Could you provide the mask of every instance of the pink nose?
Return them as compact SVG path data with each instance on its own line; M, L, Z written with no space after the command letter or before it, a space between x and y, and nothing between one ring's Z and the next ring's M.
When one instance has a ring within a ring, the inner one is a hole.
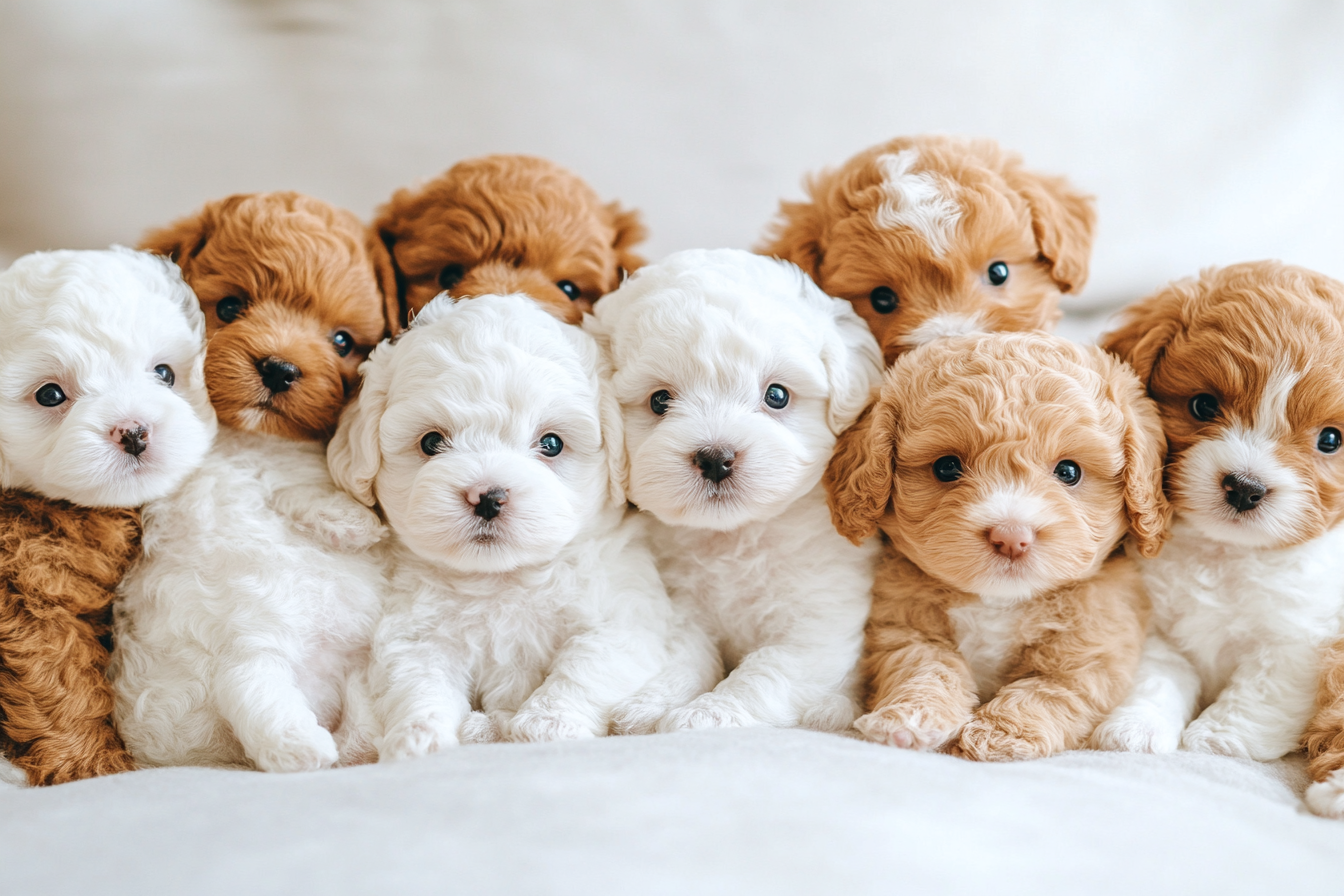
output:
M990 545L1000 554L1011 559L1018 559L1026 554L1035 540L1036 532L1029 527L1015 524L997 525L990 529L986 537Z

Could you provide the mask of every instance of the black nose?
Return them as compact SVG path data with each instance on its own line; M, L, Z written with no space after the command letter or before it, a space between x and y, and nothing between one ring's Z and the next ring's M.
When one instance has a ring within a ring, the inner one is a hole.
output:
M143 427L132 429L124 430L121 435L120 442L124 451L133 457L137 457L148 448L149 432Z
M500 514L502 505L507 502L508 494L507 489L497 488L491 488L480 495L479 500L474 509L476 515L488 521L494 519Z
M1267 489L1262 483L1250 476L1239 473L1232 473L1224 477L1222 484L1225 491L1225 501L1239 512L1244 512L1255 508L1261 500L1267 493Z
M701 448L694 456L693 460L704 478L714 483L718 483L731 476L735 453L719 447Z
M302 371L294 363L272 356L256 360L256 367L263 383L269 391L275 394L287 391L297 379L302 376Z

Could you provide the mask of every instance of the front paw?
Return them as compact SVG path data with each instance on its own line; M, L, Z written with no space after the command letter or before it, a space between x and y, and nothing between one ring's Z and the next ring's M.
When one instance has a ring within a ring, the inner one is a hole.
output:
M254 746L249 752L254 763L261 771L289 773L321 770L334 766L339 758L338 750L332 734L314 723L310 726L290 729L279 733L268 742Z
M509 720L506 727L508 739L523 742L545 742L591 738L595 736L591 721L585 716L575 712L553 709L537 709L524 707Z
M703 695L690 703L666 714L657 725L657 730L664 732L686 730L747 727L757 724L755 719L735 701L726 700L711 693Z
M374 512L349 499L325 501L306 508L294 517L295 526L316 540L333 549L345 552L358 552L373 546L385 537L387 530Z
M1117 710L1099 725L1091 737L1091 745L1097 750L1152 753L1173 753L1180 745L1181 733L1179 725L1170 724L1153 710L1139 707L1131 707Z
M1312 783L1306 790L1305 800L1310 810L1317 815L1330 818L1344 818L1344 770L1335 770L1324 781Z
M1275 759L1292 750L1292 746L1279 750L1272 746L1256 743L1244 733L1221 723L1201 717L1190 722L1181 737L1181 745L1186 751L1249 759Z
M641 735L654 733L658 728L659 723L669 710L665 703L643 699L632 699L617 706L612 713L608 731L614 735Z
M484 744L501 742L505 739L501 726L494 717L486 713L478 711L471 711L465 718L459 728L458 735L461 744Z
M1019 724L1007 724L1003 721L982 713L977 713L975 717L964 726L956 743L952 749L951 753L976 761L1010 761L1041 758L1051 755L1055 750L1045 737L1025 729Z
M854 727L867 739L884 745L921 751L937 750L954 737L972 717L968 711L959 716L952 711L932 712L929 708L902 703L892 703L861 717L854 722Z
M407 720L396 725L384 736L378 750L380 761L398 761L428 755L458 744L455 726L441 716L435 714L420 718Z

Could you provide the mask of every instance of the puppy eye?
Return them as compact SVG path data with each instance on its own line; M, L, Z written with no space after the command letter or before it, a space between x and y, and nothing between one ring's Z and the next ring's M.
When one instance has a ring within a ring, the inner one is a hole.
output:
M35 394L35 398L39 405L46 407L53 407L58 406L66 401L67 397L59 385L55 383L48 383L40 387Z
M987 273L987 279L991 285L998 286L1006 282L1009 276L1009 268L1007 264L1001 261L995 261L988 266Z
M898 303L898 295L894 290L886 286L879 286L870 292L870 301L874 310L881 314L889 314L896 310Z
M1343 442L1340 430L1332 427L1328 427L1323 430L1318 438L1317 447L1323 453L1332 454L1339 450Z
M355 344L350 334L344 331L339 331L331 337L332 343L340 357L347 357Z
M216 305L216 314L220 321L227 323L234 321L241 313L246 303L241 298L234 296L228 296L218 301Z
M159 365L154 368L154 372L166 386L172 387L175 382L175 374L171 367L167 365Z
M441 288L445 290L451 289L459 283L464 277L466 272L464 266L460 264L454 263L446 266L441 270L438 276L438 283Z
M548 433L540 438L538 443L541 449L542 454L547 457L555 457L559 455L563 449L563 442L559 436L553 433Z
M672 399L670 392L666 390L659 390L651 396L649 402L650 408L656 415L661 416L667 413Z
M1217 399L1212 395L1203 393L1193 397L1189 403L1189 411L1196 420L1207 422L1216 418L1219 411L1219 405Z
M773 409L782 409L789 403L789 394L786 388L778 384L771 384L766 389L764 395L764 401L767 406Z
M955 456L944 456L935 460L932 466L935 477L941 482L951 482L960 479L962 475L962 464L959 458Z
M1054 470L1054 476L1066 485L1071 486L1075 485L1080 481L1082 473L1080 466L1075 462L1071 460L1062 460L1056 466Z
M431 431L425 434L420 441L420 448L423 454L431 457L445 449L447 440L441 433Z
M581 298L582 292L576 284L569 280L560 280L555 285L572 301Z

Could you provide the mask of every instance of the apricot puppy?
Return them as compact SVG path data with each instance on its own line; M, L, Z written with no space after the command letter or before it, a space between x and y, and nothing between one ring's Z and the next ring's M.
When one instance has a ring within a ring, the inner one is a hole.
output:
M623 275L644 263L631 249L647 235L638 213L601 201L591 187L575 175L547 160L521 155L500 154L464 161L416 189L400 189L378 213L372 229L386 246L395 269L395 287L405 322L443 290L456 298L493 294L524 293L542 304L550 313L569 323L577 323L600 297L618 286Z
M1026 171L1019 157L991 141L938 136L900 137L861 152L838 168L807 178L807 202L781 202L779 215L758 251L799 264L826 293L849 300L877 337L889 365L900 353L940 336L982 332L1051 329L1058 320L1060 294L1079 292L1087 279L1095 216L1091 198L1075 191L1065 179Z
M1144 637L1148 608L1133 562L1118 546L1127 534L1140 554L1158 552L1170 513L1161 490L1163 444L1158 416L1131 370L1109 354L1043 334L999 334L939 340L900 357L888 372L875 405L841 438L825 477L833 520L840 533L858 543L880 529L888 545L876 579L863 659L867 713L854 724L869 740L929 751L948 745L971 759L1000 760L1040 757L1081 746L1096 725L1126 695Z

